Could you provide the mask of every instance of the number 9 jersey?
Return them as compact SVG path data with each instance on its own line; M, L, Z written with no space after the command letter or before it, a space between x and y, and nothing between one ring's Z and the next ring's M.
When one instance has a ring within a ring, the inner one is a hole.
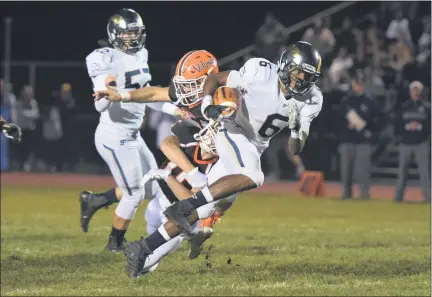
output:
M321 92L318 87L314 85L311 90L302 96L296 96L286 100L280 89L276 65L263 58L252 58L246 62L244 66L238 71L231 71L228 76L226 86L238 89L241 95L240 106L239 110L234 121L224 123L224 127L229 131L231 125L234 130L239 127L243 130L245 135L256 147L259 155L268 147L270 139L277 133L288 126L289 112L293 104L298 109L300 126L300 135L303 131L308 135L311 122L319 113L322 107L323 97Z
M128 91L138 89L149 85L151 78L148 63L148 52L145 48L134 54L130 54L111 48L106 47L95 50L86 57L86 61L87 69L93 83L93 90L96 91L108 89L105 85L107 81L114 80L118 92ZM103 106L102 108L95 106L101 114L100 123L123 130L135 131L139 129L142 123L145 112L146 104L127 102L112 102L102 99L96 103Z

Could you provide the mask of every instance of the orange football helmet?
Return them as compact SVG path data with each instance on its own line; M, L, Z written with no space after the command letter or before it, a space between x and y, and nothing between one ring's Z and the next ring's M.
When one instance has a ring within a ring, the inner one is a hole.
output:
M180 103L190 108L198 105L201 100L200 95L203 91L203 87L206 77L211 74L219 72L219 70L216 58L209 52L205 50L193 50L184 55L178 62L173 80L176 92L176 95Z

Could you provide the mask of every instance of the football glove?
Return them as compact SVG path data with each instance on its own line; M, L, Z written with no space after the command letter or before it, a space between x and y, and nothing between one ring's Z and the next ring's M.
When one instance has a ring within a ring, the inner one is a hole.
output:
M1 125L2 131L7 138L12 139L13 139L14 142L19 143L21 140L22 133L21 129L18 125L11 123L2 122Z

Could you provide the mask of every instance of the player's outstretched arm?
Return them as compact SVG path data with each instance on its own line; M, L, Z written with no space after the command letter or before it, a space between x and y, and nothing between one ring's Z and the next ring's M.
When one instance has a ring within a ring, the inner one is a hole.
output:
M115 102L121 101L124 102L151 103L149 102L171 102L171 100L168 92L169 88L153 87L147 87L139 89L132 91L126 91L120 93L114 90L105 90L97 91L92 95L95 97L95 101L101 100L103 98L110 101Z

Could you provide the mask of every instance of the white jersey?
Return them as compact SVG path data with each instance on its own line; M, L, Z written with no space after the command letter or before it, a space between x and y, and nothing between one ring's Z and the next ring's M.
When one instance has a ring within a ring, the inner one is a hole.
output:
M259 58L252 58L246 62L244 66L238 71L231 71L227 79L226 86L238 89L241 95L240 107L234 122L244 130L246 136L257 148L261 154L268 146L270 139L281 130L288 126L288 120L290 105L295 104L299 112L300 120L300 133L304 132L309 135L309 128L312 121L319 113L322 107L323 99L322 93L317 86L313 86L310 91L303 96L296 96L287 100L284 96L279 87L279 82L277 72L277 66L265 59ZM224 125L231 125L227 123Z
M116 79L117 90L120 92L134 90L148 85L151 79L148 63L148 51L144 48L140 51L134 54L127 54L121 51L111 48L106 47L95 50L86 57L86 63L89 75L92 79L93 83L94 91L105 90L105 80L108 75L114 75ZM106 102L108 100L102 99L105 100L107 106L106 110L101 111L100 123L108 126L112 128L130 132L134 132L138 130L142 124L145 112L146 104L129 102Z

